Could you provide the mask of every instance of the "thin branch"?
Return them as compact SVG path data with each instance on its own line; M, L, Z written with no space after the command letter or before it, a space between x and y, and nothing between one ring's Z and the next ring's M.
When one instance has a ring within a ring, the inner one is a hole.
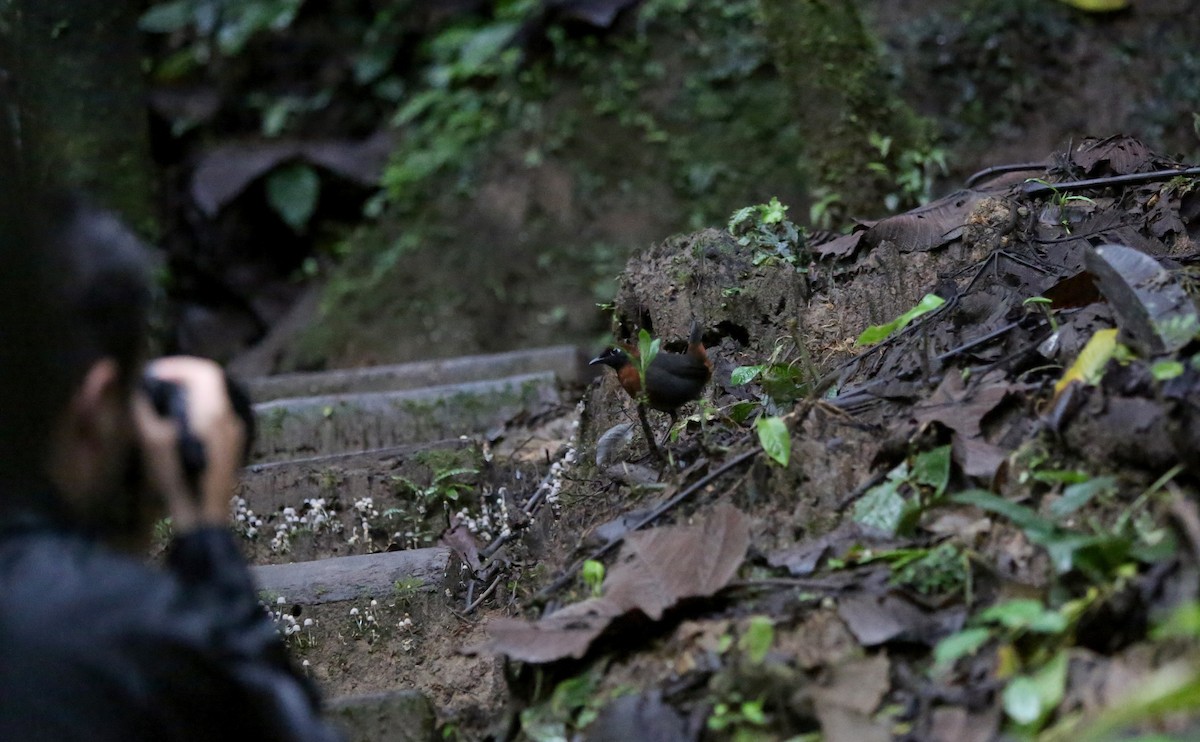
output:
M762 451L761 446L755 446L731 459L715 470L655 508L620 536L614 538L585 558L576 561L551 583L540 590L532 599L534 603L542 603L552 594L572 581L576 573L586 561L600 559L621 543L627 535L644 527L659 517L734 468L758 456Z
M504 575L497 575L487 589L476 599L465 608L464 615L469 614L473 611L485 600L493 593Z
M1177 177L1193 177L1200 176L1200 166L1176 170L1163 170L1144 173L1136 173L1064 182L1053 183L1027 182L1019 188L1023 195L1033 197L1051 194L1129 185L1134 185L1171 180Z

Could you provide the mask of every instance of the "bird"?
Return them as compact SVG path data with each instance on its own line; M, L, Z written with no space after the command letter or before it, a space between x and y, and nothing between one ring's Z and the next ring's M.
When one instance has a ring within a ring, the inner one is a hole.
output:
M683 353L659 352L645 371L645 403L653 409L670 415L672 430L677 420L679 407L700 397L712 375L713 365L703 344L701 324L693 321L687 348ZM639 401L639 414L652 452L661 459L649 429L641 403L642 382L636 359L639 353L631 347L618 347L609 349L590 361L589 365L605 365L613 368L620 384L632 398Z

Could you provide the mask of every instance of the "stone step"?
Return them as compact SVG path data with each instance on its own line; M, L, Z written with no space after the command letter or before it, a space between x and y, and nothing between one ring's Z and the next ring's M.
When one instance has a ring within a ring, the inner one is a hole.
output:
M414 390L331 395L283 399L254 405L259 427L252 461L263 462L363 451L480 433L506 422L521 412L534 415L547 411L560 403L557 378L552 371L492 380L423 388Z
M362 555L348 556L285 564L252 566L251 570L259 593L269 606L281 597L287 602L308 606L386 596L397 588L397 584L424 590L439 589L452 581L448 573L451 561L450 549L443 547L435 547Z
M433 705L423 693L412 689L336 699L328 703L326 715L341 728L348 742L378 742L385 739L391 742L431 742L436 739L436 714Z
M257 402L288 398L405 390L438 385L457 384L541 372L552 372L565 384L579 383L592 377L584 356L576 346L565 345L543 348L418 362L396 365L306 373L294 373L248 379L244 383L251 397Z
M275 512L285 507L301 508L307 498L324 498L329 502L339 500L344 510L365 496L382 502L396 491L395 477L403 477L424 484L433 468L475 468L474 442L454 438L430 443L412 444L354 453L344 453L251 465L242 470L237 495L246 501L246 507L261 516Z

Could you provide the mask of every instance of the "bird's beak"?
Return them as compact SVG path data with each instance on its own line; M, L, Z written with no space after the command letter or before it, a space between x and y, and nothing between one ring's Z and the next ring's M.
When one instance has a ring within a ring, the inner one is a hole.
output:
M604 360L603 356L602 356L591 359L588 363L589 366L593 366L599 364L603 364Z

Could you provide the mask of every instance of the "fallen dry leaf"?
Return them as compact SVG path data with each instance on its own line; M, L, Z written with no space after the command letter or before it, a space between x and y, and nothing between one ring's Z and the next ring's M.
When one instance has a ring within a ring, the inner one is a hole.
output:
M821 726L823 742L890 742L892 738L890 725L878 722L858 712L832 705L819 705L816 709L816 714Z
M1145 357L1178 351L1192 340L1200 326L1195 305L1185 291L1154 257L1125 246L1109 244L1084 251L1084 261L1089 272L1097 278L1098 288L1112 308L1122 333L1121 340L1132 346Z
M699 733L685 716L663 701L661 692L655 690L644 694L622 696L613 701L601 711L597 718L587 729L586 742L625 742L629 740L667 740L683 742L699 738Z
M838 614L862 646L867 647L877 646L893 641L914 642L932 645L942 636L960 628L965 616L964 609L957 607L928 614L910 601L898 595L889 593L881 596L862 594L847 596L838 600Z
M952 444L953 458L967 475L990 480L1007 455L1007 451L987 441L982 434L982 422L1015 388L1004 380L1000 372L992 372L974 381L968 386L959 374L947 374L930 398L914 407L913 416L918 423L938 422L953 431Z
M832 668L831 681L826 685L815 690L814 695L816 704L830 704L865 715L869 715L875 712L891 685L890 674L890 663L886 654L881 652L872 657L850 660Z
M669 526L631 534L627 537L615 565L609 570L602 587L602 596L575 603L536 621L496 618L486 628L492 640L483 648L524 662L543 663L566 658L582 658L595 639L617 618L637 609L653 620L661 619L664 611L686 598L710 596L727 585L743 561L749 542L749 520L732 505L719 504L699 525Z
M749 543L749 520L732 505L720 504L700 525L664 527L629 535L616 563L610 570L604 584L604 596L629 609L638 608L653 620L661 618L663 611L686 598L712 595L727 584L740 566Z

